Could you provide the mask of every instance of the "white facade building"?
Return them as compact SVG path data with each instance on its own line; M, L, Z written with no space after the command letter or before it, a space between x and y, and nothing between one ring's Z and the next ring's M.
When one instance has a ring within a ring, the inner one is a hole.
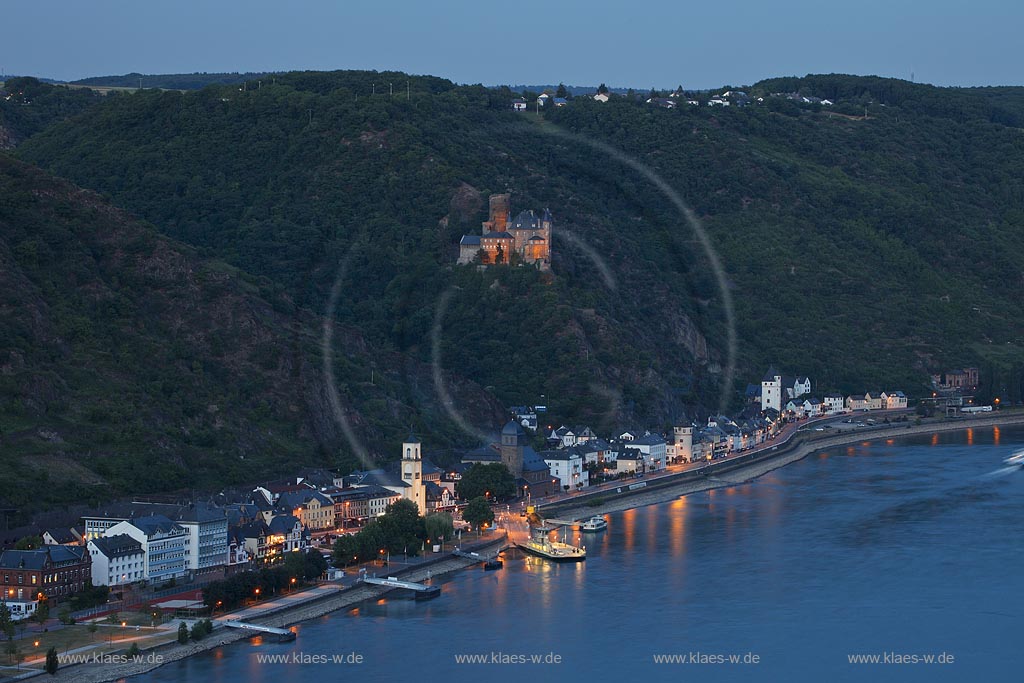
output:
M145 553L141 543L127 534L118 534L113 536L101 537L90 540L87 547L91 558L91 580L93 585L119 586L145 579Z
M662 437L649 434L635 439L625 444L626 448L636 450L643 454L644 458L645 470L649 472L664 469L666 465L666 442Z
M141 544L145 558L143 578L152 581L164 581L185 576L189 563L189 534L186 529L162 515L151 515L121 522L108 529L105 535L109 537L126 534Z
M551 476L559 480L559 486L563 488L567 486L572 490L589 486L589 472L584 467L584 459L577 449L563 449L559 450L542 452L541 456L551 471Z
M761 381L761 406L762 410L773 409L780 412L782 411L782 376L775 371L774 368L770 368Z

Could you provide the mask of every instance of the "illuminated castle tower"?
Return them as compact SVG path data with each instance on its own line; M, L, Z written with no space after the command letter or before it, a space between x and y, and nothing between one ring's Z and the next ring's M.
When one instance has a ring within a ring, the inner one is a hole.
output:
M495 194L490 196L489 201L489 220L483 223L483 234L485 235L490 232L501 233L506 231L510 213L510 194Z

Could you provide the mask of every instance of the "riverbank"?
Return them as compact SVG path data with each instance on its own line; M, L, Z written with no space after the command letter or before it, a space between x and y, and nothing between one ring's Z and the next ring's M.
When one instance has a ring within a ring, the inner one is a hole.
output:
M864 442L902 438L908 436L1001 426L1024 425L1024 412L1005 411L980 417L927 421L921 424L905 423L868 430L859 429L833 434L822 432L799 432L789 441L760 452L745 454L707 465L708 476L697 472L682 472L659 479L646 480L643 488L631 490L624 484L619 491L600 491L589 498L582 496L543 507L545 516L575 519L667 502L684 495L745 483L820 451ZM250 634L220 627L203 641L181 645L174 643L144 650L142 661L118 663L93 663L62 667L54 678L77 683L103 683L145 673L165 664L248 638ZM387 588L362 585L299 604L264 612L251 619L257 623L282 628L354 606L365 600L375 599L388 592ZM393 574L409 581L420 581L441 576L474 565L476 561L453 556L444 556L429 564L413 567ZM473 548L477 552L504 548L507 544L505 537L499 537ZM163 658L158 662L145 662L147 654L159 654Z
M143 650L139 661L85 663L61 667L51 680L79 683L105 683L149 672L163 665L252 637L251 633L218 626L211 635L200 641L182 645L175 642ZM263 612L257 617L250 617L255 623L282 628L354 606L365 600L376 599L393 589L366 584L338 591L316 599ZM448 555L433 561L390 574L408 581L421 582L467 568L479 561ZM477 552L504 548L507 542L503 535L472 547ZM159 661L152 661L154 655L160 655Z
M834 434L819 432L799 432L787 443L744 459L740 457L713 463L706 467L707 476L694 472L682 473L647 482L642 488L630 490L626 484L618 490L606 491L541 507L542 516L566 519L580 519L668 502L685 495L746 483L777 469L827 449L872 441L904 438L908 436L1002 426L1024 426L1024 412L985 413L983 417L943 419L924 420L920 425L912 423L880 427L871 430L853 429Z

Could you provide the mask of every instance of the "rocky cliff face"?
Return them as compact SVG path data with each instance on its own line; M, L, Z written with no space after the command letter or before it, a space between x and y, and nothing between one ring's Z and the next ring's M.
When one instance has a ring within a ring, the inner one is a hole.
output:
M233 481L255 481L301 465L352 466L356 450L345 434L332 403L323 363L323 319L295 307L285 296L273 296L266 284L164 237L96 196L0 155L0 466L11 476L0 477L0 505L26 510L36 505L190 487L215 490ZM469 438L451 424L432 389L430 366L395 353L377 353L356 329L334 326L333 366L338 404L360 449L372 460L389 458L408 429L434 425L432 448ZM454 374L445 378L478 425L500 424L502 407L480 387ZM415 396L410 386L424 387Z

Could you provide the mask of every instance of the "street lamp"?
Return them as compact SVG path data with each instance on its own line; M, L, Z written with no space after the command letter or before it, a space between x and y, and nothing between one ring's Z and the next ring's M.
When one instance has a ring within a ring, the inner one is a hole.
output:
M255 596L255 602L258 602L259 597L260 593L260 588L257 587L254 592Z

